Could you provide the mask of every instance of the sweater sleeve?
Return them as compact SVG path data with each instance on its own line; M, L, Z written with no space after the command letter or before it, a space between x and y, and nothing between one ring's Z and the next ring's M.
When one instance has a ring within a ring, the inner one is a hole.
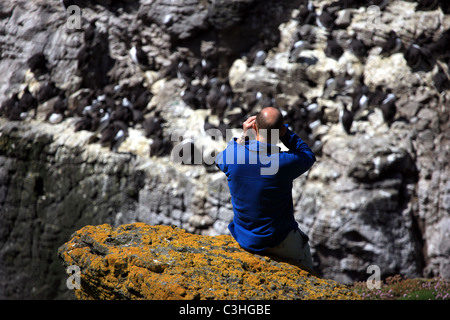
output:
M294 178L299 176L305 172L310 169L316 160L315 156L313 152L305 142L295 133L288 129L288 125L286 123L286 132L284 136L280 138L281 142L290 150L283 153L284 162L289 169L288 171L292 173L293 177Z
M228 162L235 163L237 144L237 138L232 138L227 144L227 148L218 154L215 159L215 166L226 174L228 174ZM231 154L230 154L232 158L228 157L227 150L229 150L231 147Z

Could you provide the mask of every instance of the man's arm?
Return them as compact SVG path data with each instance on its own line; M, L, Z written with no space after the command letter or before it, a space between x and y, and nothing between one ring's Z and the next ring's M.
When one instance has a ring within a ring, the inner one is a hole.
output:
M246 142L244 141L251 139L255 132L255 128L256 116L250 116L243 124L243 131L244 131L242 136L236 140L236 142L242 145Z
M316 160L315 156L313 152L305 142L296 134L289 129L287 124L284 125L286 129L284 135L280 136L280 141L290 150L284 153L284 157L286 158L287 164L295 177L297 177L305 172L310 169Z

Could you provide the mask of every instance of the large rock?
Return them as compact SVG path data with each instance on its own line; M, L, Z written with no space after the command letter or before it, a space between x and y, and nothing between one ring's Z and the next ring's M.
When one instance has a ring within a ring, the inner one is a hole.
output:
M77 266L80 270L80 289L75 290L76 298L83 299L307 299L358 299L358 296L342 285L332 280L320 279L297 266L263 256L252 254L240 248L231 236L218 236L214 237L189 234L182 229L166 226L152 226L142 223L124 225L114 228L109 225L87 226L73 234L70 240L59 248L59 255L64 262L64 267Z
M194 52L198 54L206 43L210 43L208 52L201 52L205 56L216 61L219 65L219 75L226 77L228 69L236 58L243 52L248 52L256 44L262 42L266 49L275 46L279 38L277 30L279 24L288 20L293 9L307 2L303 0L289 1L284 0L273 3L262 2L253 0L229 0L209 1L191 0L187 1L175 0L170 2L157 0L153 1L142 1L136 16L146 25L156 25L165 33L170 36L172 46L178 45L189 48Z

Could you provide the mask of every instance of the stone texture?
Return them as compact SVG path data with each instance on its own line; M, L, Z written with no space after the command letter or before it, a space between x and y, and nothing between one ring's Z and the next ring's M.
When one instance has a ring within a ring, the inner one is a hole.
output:
M3 298L68 298L72 296L65 286L67 275L61 268L55 254L56 250L74 231L88 224L108 223L114 226L130 222L140 221L152 224L174 225L196 233L207 232L223 234L232 216L228 187L218 175L207 175L204 167L187 168L171 163L166 159L150 159L124 152L120 153L109 152L107 148L89 142L91 134L84 132L73 133L73 118L56 125L33 121L27 123L9 122L0 118L0 237L2 244L0 251L0 275L3 279L0 292ZM205 185L211 186L205 191Z
M320 279L297 266L262 256L251 254L240 248L231 236L218 236L214 237L189 234L182 229L166 226L152 226L142 223L134 223L113 228L109 225L87 226L74 233L69 241L60 247L58 252L66 267L73 265L79 266L81 273L81 288L74 291L78 299L188 299L226 299L230 300L255 299L359 299L359 297L344 286L332 280Z
M54 256L57 248L74 230L91 223L113 223L120 211L129 210L135 207L139 187L143 182L142 171L133 171L132 155L102 155L102 151L96 146L85 147L88 135L78 135L75 140L71 130L67 130L64 126L51 127L51 134L46 133L45 125L35 126L19 126L15 123L5 123L2 119L0 138L0 154L1 170L0 187L3 195L0 200L0 237L1 241L0 258L2 285L0 292L2 299L14 297L19 299L68 297L68 293L62 285L61 280L65 276ZM56 132L62 133L55 137Z

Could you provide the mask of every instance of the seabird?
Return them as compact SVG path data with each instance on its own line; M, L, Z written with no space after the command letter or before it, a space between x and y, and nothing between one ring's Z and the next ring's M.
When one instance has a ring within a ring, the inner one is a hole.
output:
M260 50L256 52L255 58L253 62L253 66L262 65L263 65L265 58L266 60L267 54L264 50Z
M129 52L132 60L134 63L138 65L139 63L137 56L137 50L136 46L133 46L130 50Z
M292 105L292 106L297 108L301 108L305 107L305 102L306 104L307 100L303 93L299 93L297 96L297 98Z
M127 97L123 97L122 102L122 106L128 108L132 107L132 103L131 102Z
M330 97L331 93L335 90L337 85L337 81L334 76L333 73L330 78L326 80L322 97L323 99L327 99Z
M147 70L151 68L150 62L148 57L146 53L144 52L142 48L142 44L140 40L138 40L134 46L129 51L132 61L142 69Z
M414 70L421 69L429 70L432 66L433 62L433 58L431 54L427 48L420 47L418 44L412 43L404 54L406 60L408 65Z
M201 59L201 60L197 62L194 68L194 73L196 78L201 80L210 75L212 71L212 63L208 60L204 58Z
M311 103L306 106L306 110L310 113L316 113L320 111L319 104L317 103L317 99L316 97L312 99Z
M190 83L193 74L193 70L189 65L188 63L184 61L180 61L177 66L177 70L176 75L177 73L177 78L184 80L188 83Z
M123 141L125 141L126 137L126 133L124 129L119 129L114 137L113 142L110 147L110 150L113 151L117 152L118 149Z
M383 91L382 87L383 86L379 85L375 88L375 90L369 94L369 105L377 107L382 103L385 98L386 100L387 94L387 93Z
M386 96L384 100L383 100L381 104L385 104L389 103L394 100L396 99L396 97L394 93L390 92L386 95Z
M354 86L355 82L355 78L354 78L350 76L346 73L346 75L345 76L341 76L338 78L337 85L337 90L342 94L346 94L350 91L353 91Z
M263 42L265 41L258 41L255 45L254 44L246 55L247 57L247 66L250 67L253 65L257 65L255 63L255 60L257 64L262 64L264 61L267 55L266 50L267 52L268 46Z
M344 129L347 134L351 134L351 128L353 121L353 113L348 110L346 105L344 104L342 104L342 105L339 116L340 121Z
M399 38L394 30L391 30L388 35L388 37L386 41L381 47L382 48L381 55L388 56L389 56L395 53L399 52L402 47L402 42L400 38Z
M120 105L118 106L116 106L111 115L112 120L114 121L119 120L117 121L121 121L127 124L129 124L133 122L133 118L132 109L129 107L124 107Z
M36 99L37 98L39 103L42 103L49 100L59 94L60 90L56 86L54 82L55 81L46 81L39 89L39 90L36 95Z
M252 91L249 95L248 99L247 100L247 105L249 110L253 109L261 100L263 96L263 94L259 91Z
M324 52L325 52L326 56L334 59L337 60L341 57L344 51L337 41L335 39L331 38L330 37L327 41L327 46Z
M27 112L32 109L34 110L34 114L33 118L36 119L37 115L38 102L36 98L33 96L29 90L28 86L26 86L23 91L22 97L20 98L19 105L19 109L23 112Z
M434 86L436 87L437 91L441 93L442 92L450 89L450 82L449 78L447 74L441 66L439 66L438 71L432 78Z
M321 122L321 120L319 119L316 120L311 122L310 121L309 125L308 125L312 132L313 132L320 126Z
M98 118L87 115L88 116L83 116L81 119L76 122L75 127L75 131L85 130L88 131L93 132L97 130L99 123Z
M310 49L311 47L308 42L307 42L303 40L300 40L295 42L291 50L289 58L289 62L297 62L297 60L299 57L301 52L306 49Z
M109 125L111 117L109 112L105 112L103 116L100 119L99 124L98 131L102 132L105 128Z
M11 121L19 121L23 120L23 115L25 114L26 117L26 113L22 112L21 111L18 106L17 104L16 106L11 109L7 115L8 120Z
M444 59L450 57L450 29L446 29L441 35L439 39L435 42L426 45L426 47L431 53L434 57Z
M50 112L48 112L46 116L46 120L53 124L62 122L64 118L65 111L67 106L67 97L66 99L65 94L62 90L54 102Z
M14 115L11 119L11 114L17 113L13 110L18 110L18 101L19 103L18 93L14 93L11 97L5 100L2 104L0 110L0 115L5 115L9 120L13 121ZM18 115L20 115L20 111L19 109ZM17 120L21 120L19 116Z
M218 100L215 108L211 109L211 114L216 115L220 118L222 118L224 113L228 106L230 102L230 98L224 95L220 95L220 96L219 100Z
M282 110L283 115L293 127L293 131L299 134L306 133L306 135L310 133L310 128L308 125L309 121L307 111L305 107L306 100L300 104L296 103L288 107L287 111Z
M132 108L132 120L133 124L137 124L142 123L143 120L144 122L144 113L140 110L139 110Z
M229 83L227 82L223 83L222 83L220 87L220 94L223 95L227 96L231 96L233 93L232 89Z
M360 39L357 39L356 37L352 39L349 46L351 51L359 58L363 58L367 57L368 48L366 46Z
M219 101L220 97L219 93L220 93L219 87L218 89L217 86L213 86L209 91L206 97L206 100L207 108L213 111L216 109L218 101Z
M365 85L359 86L361 87L356 88L354 93L353 96L352 108L351 109L352 113L355 113L362 110L366 109L369 103L368 90L368 89Z
M164 23L162 24L169 26L170 23L172 22L173 16L172 14L166 14L164 17L162 22Z
M82 113L83 116L89 115L87 116L92 116L93 114L93 109L92 105L87 105L83 108Z
M201 104L196 95L192 90L192 89L190 85L189 87L181 92L180 95L181 96L183 101L191 108L195 110L201 108Z
M119 148L120 144L126 139L127 133L127 128L126 124L122 121L115 121L109 125L102 131L101 135L100 142L103 147L109 146L110 150L115 151Z
M406 61L411 68L415 69L419 67L422 61L422 54L420 50L420 47L416 44L411 44L407 50L406 51L404 56L405 56Z
M158 136L162 134L162 129L163 131L162 125L163 121L161 118L154 116L156 117L151 116L151 117L146 118L143 123L144 133L147 138L149 138L153 136Z
M151 157L155 156L156 157L161 156L165 153L169 146L169 144L165 138L161 136L156 136L150 139L149 148L149 156Z
M206 97L208 93L207 89L205 87L201 86L199 86L199 87L195 94L198 101L198 108L204 109L208 108L206 106Z
M317 97L315 97L310 101L312 102L308 104L305 109L306 113L306 115L304 115L305 119L308 124L317 120L318 119L323 120L323 111L319 104L317 102ZM308 126L304 126L308 128L310 127Z
M202 74L205 75L209 75L211 73L212 69L212 65L211 61L207 60L203 58L201 61L202 70Z
M323 8L325 9L322 9L321 13L317 15L316 20L317 25L321 28L325 30L329 30L333 29L334 23L335 18L333 14L328 11L327 8Z
M396 105L396 99L395 94L391 93L387 95L387 96L383 101L380 107L382 112L384 121L390 126L390 125L393 121L397 110Z
M313 24L315 21L316 17L315 8L311 0L310 2L309 0L307 5L303 5L300 9L298 17L299 23L301 25L309 24Z

